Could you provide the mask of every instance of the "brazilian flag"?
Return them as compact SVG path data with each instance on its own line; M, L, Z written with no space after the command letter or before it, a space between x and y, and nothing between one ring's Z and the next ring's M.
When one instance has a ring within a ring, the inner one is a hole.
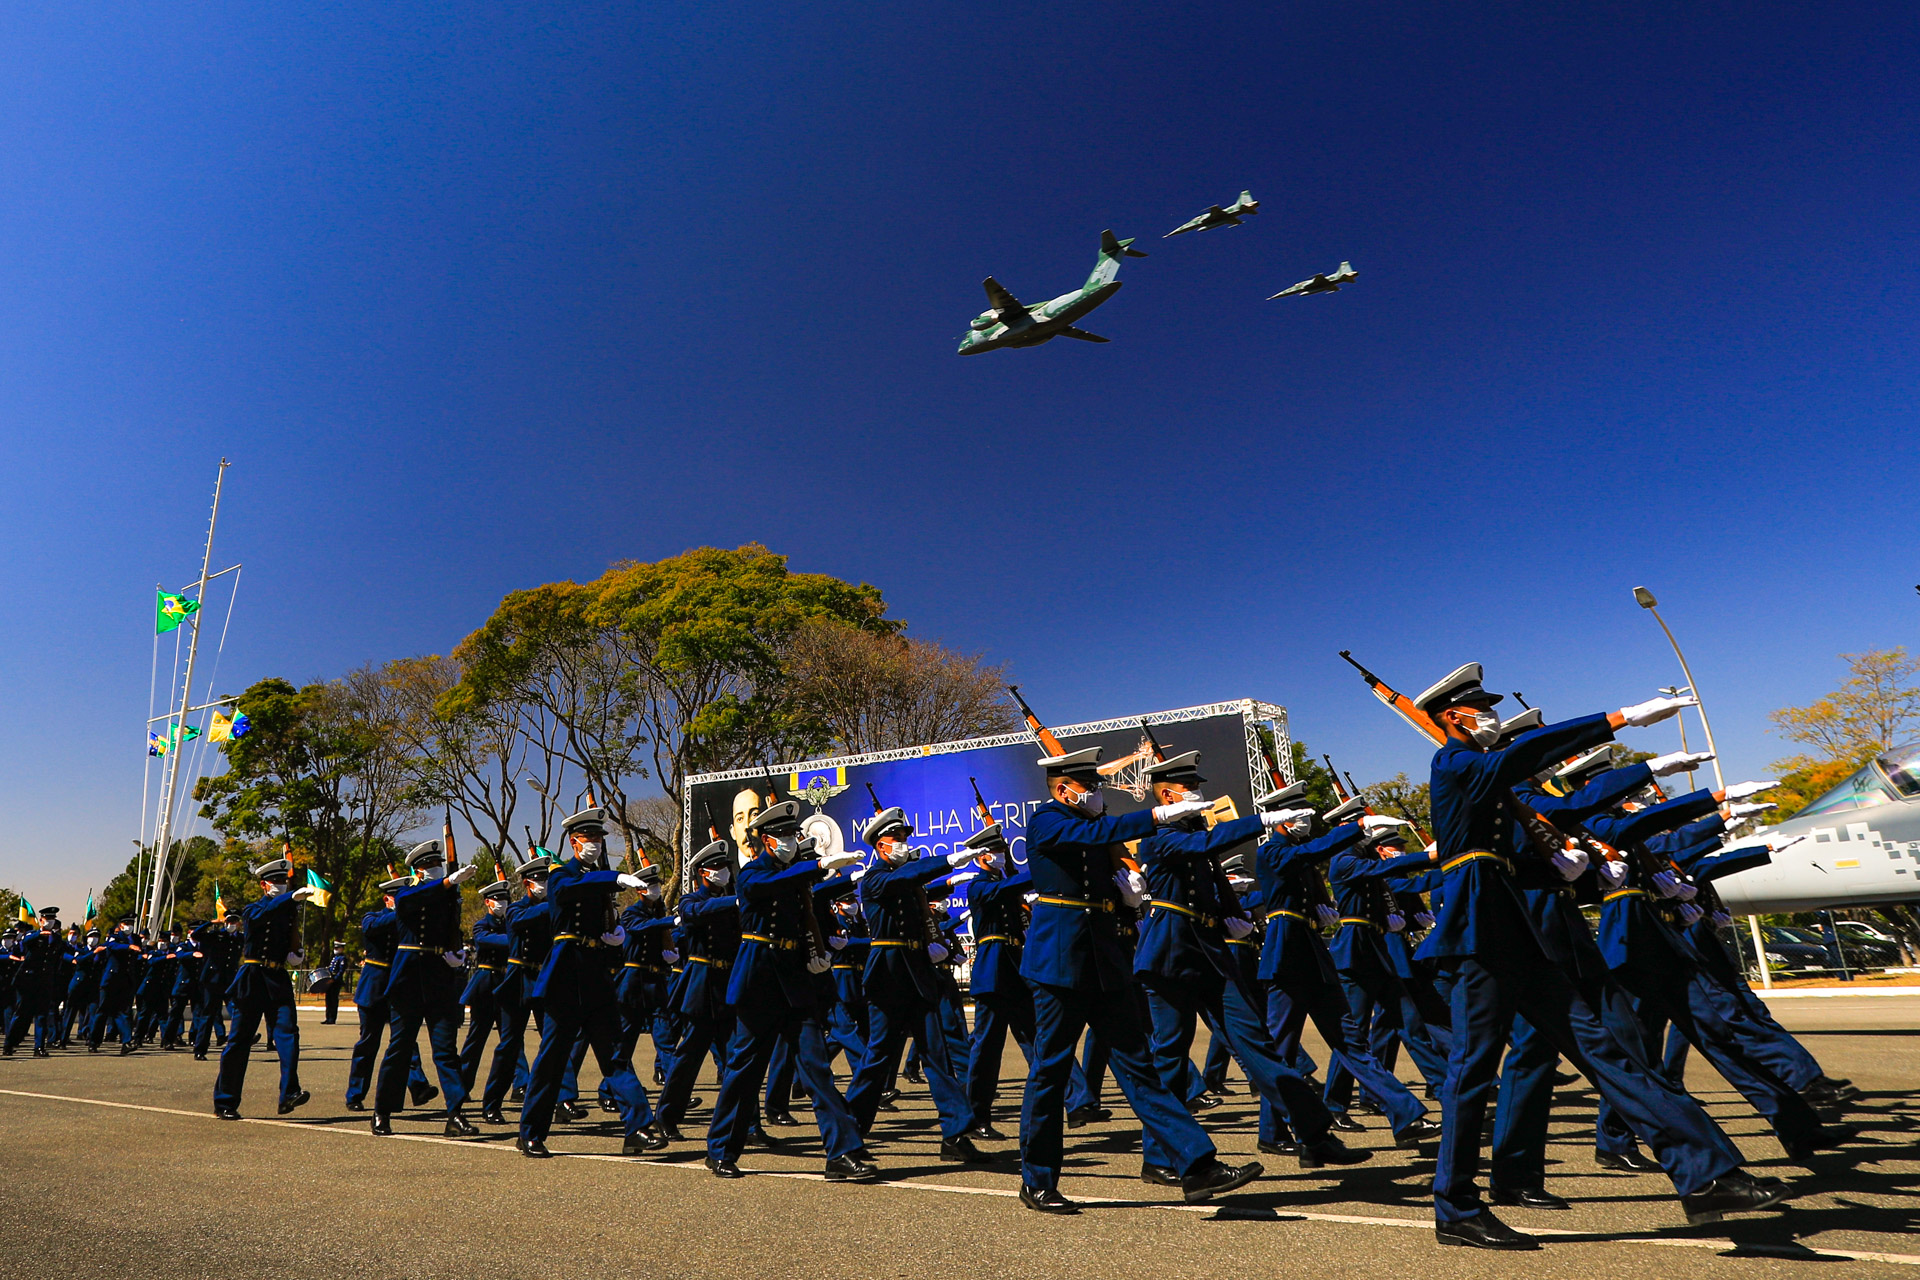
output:
M159 591L157 595L156 612L156 634L164 634L175 629L200 609L200 603L183 596Z

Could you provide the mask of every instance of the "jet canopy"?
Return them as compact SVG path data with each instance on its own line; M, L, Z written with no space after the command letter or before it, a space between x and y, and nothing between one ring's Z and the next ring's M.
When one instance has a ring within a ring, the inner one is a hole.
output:
M1896 801L1920 799L1920 741L1913 741L1896 747L1879 755L1840 784L1799 812L1795 817L1872 807Z

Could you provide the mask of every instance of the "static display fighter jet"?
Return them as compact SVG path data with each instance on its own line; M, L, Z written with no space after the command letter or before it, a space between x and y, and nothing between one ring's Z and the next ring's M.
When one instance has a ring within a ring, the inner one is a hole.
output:
M1244 216L1258 213L1258 202L1252 198L1250 191L1243 191L1235 203L1224 209L1215 203L1208 210L1176 228L1162 238L1168 238L1192 231L1202 231L1219 227L1240 225Z
M1042 344L1060 335L1101 344L1111 340L1074 327L1074 322L1092 311L1122 286L1116 278L1123 257L1146 257L1146 253L1130 249L1133 239L1120 240L1109 230L1102 232L1100 253L1093 270L1082 287L1033 308L1025 307L991 276L983 284L992 308L974 319L958 350L959 355L975 354L1006 347L1024 347Z
M1269 300L1290 296L1300 296L1338 291L1341 285L1357 278L1357 273L1348 262L1343 261L1335 272L1328 274L1317 274L1308 280L1297 283L1271 296Z

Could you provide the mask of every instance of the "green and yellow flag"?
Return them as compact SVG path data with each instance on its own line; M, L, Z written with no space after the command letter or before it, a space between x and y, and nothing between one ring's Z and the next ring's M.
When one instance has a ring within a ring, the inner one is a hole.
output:
M18 900L18 917L21 923L34 923L37 913L30 902L22 894Z
M327 908L330 902L330 884L314 870L308 868L307 875L307 885L315 891L309 900L313 905L321 909Z
M82 929L91 929L96 917L96 910L93 895L89 890L83 917Z
M214 918L216 922L224 922L228 916L222 898L220 885L216 882L215 887L215 899Z
M200 603L180 595L158 591L157 596L155 627L158 635L175 629L201 608Z

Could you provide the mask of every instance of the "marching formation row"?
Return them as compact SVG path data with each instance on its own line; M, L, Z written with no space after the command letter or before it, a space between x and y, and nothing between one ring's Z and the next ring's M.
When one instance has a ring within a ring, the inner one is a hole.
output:
M1763 845L1722 853L1728 821L1750 816L1759 783L1666 798L1657 781L1708 759L1683 752L1616 769L1605 746L1618 729L1665 720L1691 700L1667 698L1550 725L1535 710L1503 722L1471 663L1409 702L1443 739L1431 773L1432 837L1355 799L1316 814L1299 783L1258 797L1255 814L1214 823L1196 751L1146 765L1153 808L1108 815L1096 749L1045 757L1049 799L1030 815L1021 867L996 823L944 856L924 856L901 809L882 810L860 832L871 852L821 856L802 832L799 804L767 796L739 852L718 838L693 855L670 908L656 868L609 869L606 813L593 808L566 819L561 856L536 848L516 871L479 890L488 908L467 936L460 922L468 866L449 871L439 842L418 845L362 926L366 957L354 998L362 1019L346 1099L386 1135L397 1112L433 1099L417 1041L426 1028L448 1135L471 1136L519 1104L518 1149L539 1158L555 1118L580 1118L574 1075L590 1051L602 1072L600 1104L622 1116L626 1155L645 1156L679 1141L703 1060L713 1056L721 1079L704 1142L712 1174L738 1178L741 1155L808 1096L832 1181L880 1177L867 1140L911 1041L938 1114L943 1159L988 1164L1002 1049L1010 1034L1029 1063L1017 1132L1021 1202L1044 1214L1075 1212L1059 1188L1067 1129L1108 1117L1099 1095L1110 1070L1142 1126L1142 1179L1201 1202L1247 1184L1264 1168L1221 1161L1202 1121L1232 1059L1260 1098L1260 1150L1313 1168L1365 1160L1339 1137L1363 1110L1386 1116L1398 1147L1437 1145L1436 1230L1442 1244L1534 1248L1488 1205L1565 1208L1545 1186L1546 1133L1562 1055L1600 1092L1595 1154L1605 1167L1667 1174L1691 1223L1779 1204L1787 1186L1743 1171L1743 1155L1680 1083L1687 1048L1698 1049L1770 1124L1791 1160L1852 1139L1822 1115L1856 1096L1771 1018L1724 947L1714 878L1766 859ZM237 1119L251 1047L263 1023L280 1057L279 1111L303 1105L293 991L301 890L279 860L253 869L264 895L227 922L147 945L127 932L62 938L55 912L6 945L7 1055L32 1031L36 1051L116 1035L124 1055L154 1036L204 1057L227 1014L213 1107ZM972 1028L952 968L967 956L941 903L959 893L970 917ZM1309 1017L1331 1052L1323 1085L1299 1040ZM1484 1121L1497 1092L1489 1197L1478 1189ZM635 1073L640 1034L655 1039L657 1099ZM1392 1071L1403 1046L1441 1118ZM1189 1054L1202 1021L1213 1047L1203 1068Z

